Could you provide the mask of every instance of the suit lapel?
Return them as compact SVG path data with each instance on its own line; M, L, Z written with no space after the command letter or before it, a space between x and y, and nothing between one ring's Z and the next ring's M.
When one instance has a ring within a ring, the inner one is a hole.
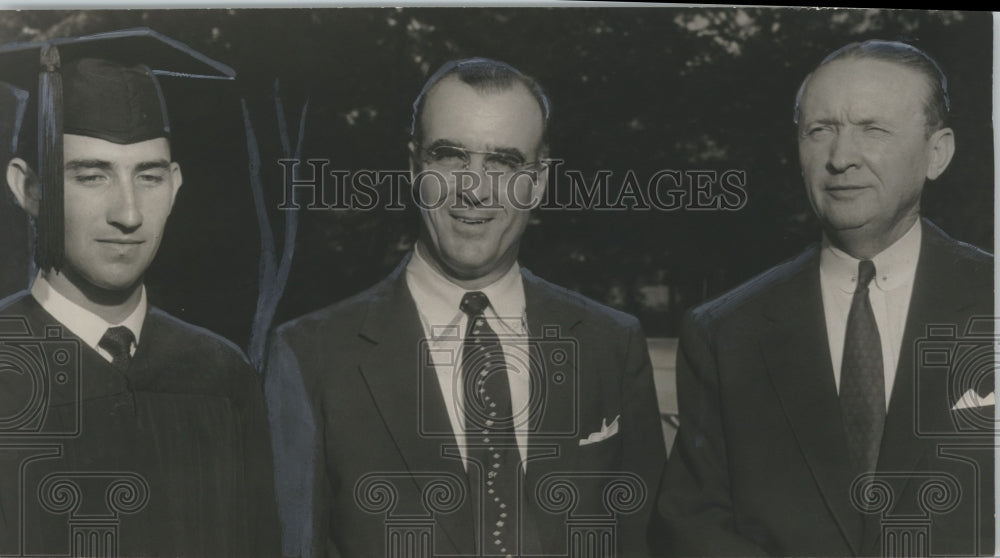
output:
M928 335L927 326L953 325L958 327L957 334L963 335L962 311L975 304L976 291L955 284L962 278L956 278L951 266L948 253L941 245L948 240L940 230L925 221L922 232L921 250L916 270L909 309L879 457L878 471L895 472L915 471L924 455L936 446L936 439L919 437L917 420L926 427L931 426L934 431L947 431L951 420L949 398L941 395L949 392L948 378L940 374L918 373L917 342ZM878 532L872 532L865 537L870 546ZM904 492L909 480L904 476L899 491Z
M853 476L847 453L846 442L829 350L819 277L819 252L816 246L800 256L785 288L765 306L764 318L771 328L761 339L761 349L772 381L800 448L832 514L848 544L856 553L861 542L861 515L851 506L849 492Z
M547 474L576 471L581 421L591 409L583 409L584 402L579 387L588 380L582 379L581 352L577 329L583 317L569 305L560 304L547 284L526 270L522 270L531 355L531 394L527 465L524 479L525 513L522 517L526 520L524 549L530 554L539 554L544 549L554 549L565 543L566 526L562 515L545 512L536 499L540 481Z
M579 346L572 334L582 319L554 302L541 280L526 270L522 270L528 327L530 338L532 388L529 428L528 468L529 479L536 481L547 472L572 470L578 448L579 428L582 401L579 395Z
M444 456L444 448L457 446L447 414L444 400L428 355L422 350L424 334L415 303L405 283L406 258L384 284L385 288L374 293L368 315L358 334L371 344L360 363L361 371L385 424L409 471L455 475L468 487L466 475L461 458ZM474 531L470 499L465 497L461 510L438 516L438 525L459 553L472 553L475 548ZM411 477L419 491L434 479L418 476Z

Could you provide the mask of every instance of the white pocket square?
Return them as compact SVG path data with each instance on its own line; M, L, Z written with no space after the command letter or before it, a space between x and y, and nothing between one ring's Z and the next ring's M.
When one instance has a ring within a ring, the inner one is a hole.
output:
M981 397L974 389L969 389L955 404L951 410L958 410L972 408L977 408L995 405L995 392L991 392L985 397Z
M579 445L583 446L603 441L617 434L619 429L619 416L615 417L613 421L608 425L606 418L602 419L602 426L600 431L594 432L588 435L587 438L579 440Z

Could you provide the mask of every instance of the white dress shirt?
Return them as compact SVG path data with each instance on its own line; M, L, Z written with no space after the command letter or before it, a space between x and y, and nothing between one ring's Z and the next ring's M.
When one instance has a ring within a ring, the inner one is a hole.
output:
M98 345L108 328L118 326L125 326L134 334L135 340L130 349L130 353L134 355L139 340L147 309L147 301L144 285L141 289L140 301L135 310L120 323L112 324L88 310L81 307L57 291L45 278L40 271L31 286L31 294L44 309L70 331L109 362L113 360L112 355Z
M406 268L406 283L416 304L451 426L464 462L467 468L467 452L465 446L464 400L462 387L462 344L468 322L467 316L460 308L461 299L469 291L453 283L426 261L419 242ZM527 455L529 388L530 382L528 334L525 313L525 297L519 264L515 263L508 272L495 282L479 290L489 298L490 306L483 313L489 325L499 337L504 354L510 388L515 434L522 463Z
M910 230L894 243L872 259L876 273L869 287L869 297L880 337L884 370L886 406L888 406L896 374L911 296L922 236L920 223L919 219ZM857 281L859 260L834 247L824 235L820 259L820 276L824 311L835 380L839 394L842 363L848 317Z

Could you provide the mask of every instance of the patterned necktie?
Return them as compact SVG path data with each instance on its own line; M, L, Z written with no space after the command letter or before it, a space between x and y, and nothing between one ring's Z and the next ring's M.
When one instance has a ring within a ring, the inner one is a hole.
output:
M462 348L462 376L464 400L464 415L470 475L473 479L479 478L481 493L483 555L518 555L519 454L516 441L506 363L499 338L487 323L483 313L490 303L486 295L479 291L466 293L459 307L468 316L469 324ZM482 470L481 474L471 475L476 470ZM473 463L479 463L482 469L477 469Z
M124 372L127 370L132 358L131 353L132 344L135 342L135 338L130 329L124 326L116 326L108 329L97 345L108 352L112 357L112 365L120 371Z
M869 297L869 285L875 275L875 266L869 259L859 262L858 280L848 318L841 372L840 399L850 457L858 472L870 472L876 469L886 413L885 389L882 354L880 337Z

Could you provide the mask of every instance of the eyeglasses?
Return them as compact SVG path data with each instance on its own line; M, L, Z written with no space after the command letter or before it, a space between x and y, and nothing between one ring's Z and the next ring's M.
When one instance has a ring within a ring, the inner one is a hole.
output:
M456 146L444 145L439 145L428 149L418 146L424 162L437 168L448 171L469 170L471 161L471 155L476 154L484 156L482 168L488 172L495 172L510 174L533 167L538 168L545 165L544 161L538 160L525 162L520 155L513 153L505 153L489 151L475 151Z

